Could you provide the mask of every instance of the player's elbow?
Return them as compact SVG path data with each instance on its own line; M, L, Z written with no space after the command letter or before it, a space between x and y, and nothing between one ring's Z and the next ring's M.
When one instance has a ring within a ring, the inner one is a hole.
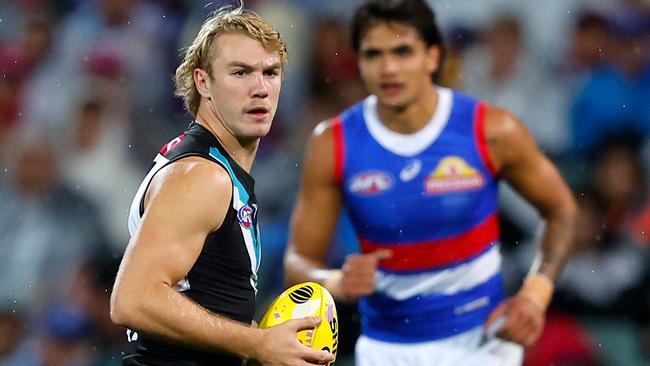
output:
M546 207L546 209L541 209L542 216L548 221L562 223L569 226L573 226L578 216L579 209L576 200L570 192L566 192L565 194L561 194L558 199L554 200L554 202Z
M113 323L120 326L127 326L126 314L129 313L124 310L124 306L122 302L121 296L115 291L111 297L110 308L110 318Z
M112 294L110 304L110 319L114 324L125 327L133 327L132 318L138 318L133 316L136 312L136 307L134 302L121 286L116 286Z
M575 226L579 213L579 209L576 201L573 196L569 196L563 203L557 211L557 215L560 216L563 221L568 225L572 227Z

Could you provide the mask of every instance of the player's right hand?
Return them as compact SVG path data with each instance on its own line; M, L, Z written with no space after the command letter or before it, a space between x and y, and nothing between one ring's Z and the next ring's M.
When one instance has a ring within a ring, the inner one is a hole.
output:
M290 366L325 365L335 360L335 356L329 352L324 351L311 348L301 344L297 337L297 332L303 330L315 328L323 320L319 317L307 317L303 318L290 320L284 323L262 330L262 338L253 351L247 365L280 366Z
M375 275L377 271L379 261L390 258L392 252L386 249L382 249L371 253L358 255L351 255L347 256L341 270L342 271L341 288L346 299L351 300L355 300L360 297L370 295L374 291L375 279Z

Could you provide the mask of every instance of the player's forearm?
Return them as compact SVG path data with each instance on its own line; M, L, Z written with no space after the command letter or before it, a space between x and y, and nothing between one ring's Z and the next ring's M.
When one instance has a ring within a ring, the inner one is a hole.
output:
M574 204L568 204L566 209L545 216L546 220L546 227L538 260L539 266L536 272L544 275L552 281L555 281L561 272L570 253L573 244L575 225L577 214L577 210Z
M129 296L126 291L121 292L117 286L111 304L111 317L115 323L143 333L162 338L175 343L180 343L195 348L231 353L247 359L262 335L261 330L224 318L210 312L185 296L164 284L151 285L144 293L138 291L137 296Z
M285 280L287 285L293 285L302 282L311 281L321 283L327 279L328 270L324 262L320 262L306 257L292 250L289 250L285 258Z
M289 286L302 282L311 281L319 283L328 289L332 295L337 300L341 300L345 299L341 285L341 269L330 269L326 267L325 263L310 259L291 250L287 254L285 260L285 280Z
M563 268L568 256L573 242L574 230L574 226L576 218L576 210L572 200L565 210L557 210L551 215L544 215L547 221L546 229L543 237L541 250L536 258L529 274L525 280L522 287L518 293L519 295L527 298L539 306L541 309L546 310L551 301L554 290L554 283Z

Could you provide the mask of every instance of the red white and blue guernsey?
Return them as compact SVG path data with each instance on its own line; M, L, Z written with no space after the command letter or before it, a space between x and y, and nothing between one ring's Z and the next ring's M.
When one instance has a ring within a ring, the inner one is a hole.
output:
M410 343L431 341L456 335L482 325L489 314L504 298L500 268L497 177L489 158L483 132L486 106L477 100L446 88L438 88L438 105L432 118L425 127L413 134L403 135L387 129L378 118L376 96L371 96L347 110L335 119L332 126L335 144L335 177L341 185L344 203L357 233L362 252L367 253L386 247L392 251L392 257L380 262L374 294L360 300L359 307L362 318L362 333L371 338L387 342Z

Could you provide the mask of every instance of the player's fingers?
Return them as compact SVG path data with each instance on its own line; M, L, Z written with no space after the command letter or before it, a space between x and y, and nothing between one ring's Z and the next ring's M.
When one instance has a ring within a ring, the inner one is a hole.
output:
M312 329L316 327L317 325L321 323L322 319L321 317L303 317L305 318L294 319L290 320L285 323L289 327L297 332L303 330Z
M515 334L521 326L522 324L521 314L516 311L507 311L507 317L505 323L501 329L495 334L500 338L512 341L515 341Z
M542 332L542 328L537 328L539 329L536 329L527 336L524 341L524 346L529 347L535 344L539 338Z
M306 350L302 358L310 365L322 365L334 361L335 357L332 353L326 351L309 348L305 346Z
M490 313L486 321L485 325L485 329L486 329L490 328L495 321L499 318L505 315L505 313L507 309L507 305L506 303L502 303Z
M370 254L375 261L378 261L390 258L392 255L392 251L388 249L380 249L371 253Z
M522 345L526 346L530 346L536 342L543 328L543 323L533 315L528 317L524 327L521 327L526 330L521 332L523 334L518 335L518 339Z
M509 328L506 337L511 341L519 343L523 345L527 345L527 340L531 335L536 333L537 329L534 315L525 311L525 309L515 308L512 312L514 321Z

